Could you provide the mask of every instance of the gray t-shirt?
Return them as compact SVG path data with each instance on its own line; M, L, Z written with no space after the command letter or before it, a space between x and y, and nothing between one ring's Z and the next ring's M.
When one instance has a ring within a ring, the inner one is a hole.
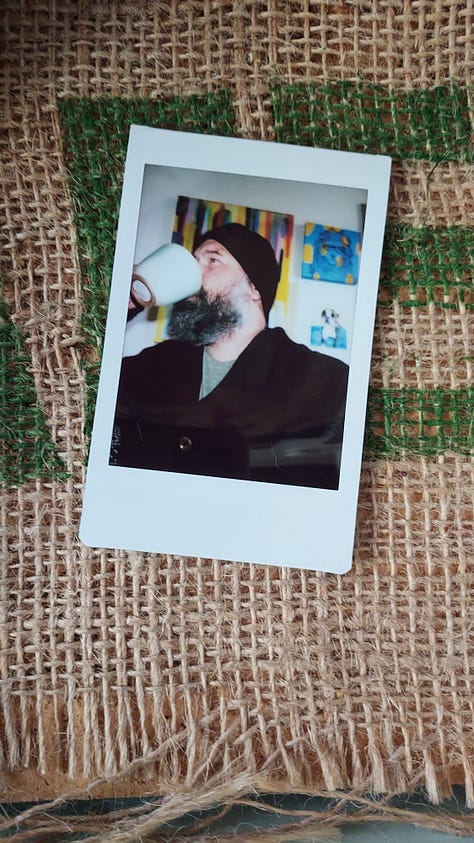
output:
M202 367L202 377L199 398L201 400L207 396L223 379L230 370L236 360L226 361L219 361L212 356L207 347L204 348Z

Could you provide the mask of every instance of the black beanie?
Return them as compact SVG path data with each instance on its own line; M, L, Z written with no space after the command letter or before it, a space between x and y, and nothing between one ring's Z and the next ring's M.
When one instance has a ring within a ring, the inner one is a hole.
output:
M238 223L229 223L209 231L197 240L195 249L207 240L215 240L225 247L237 261L260 294L264 314L267 321L269 313L274 301L279 280L280 271L273 248L267 239L243 225Z

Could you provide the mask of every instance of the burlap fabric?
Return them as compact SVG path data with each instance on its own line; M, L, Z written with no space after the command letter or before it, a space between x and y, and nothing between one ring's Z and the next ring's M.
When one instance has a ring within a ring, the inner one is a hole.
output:
M472 462L472 253L472 5L470 0L358 0L282 2L275 0L136 2L1 0L3 49L1 164L2 209L1 400L2 539L0 617L0 758L5 799L55 798L68 793L156 793L170 796L149 814L110 821L112 840L146 839L167 817L218 802L229 804L248 792L350 793L352 800L372 792L390 795L426 787L433 804L450 794L453 784L465 784L469 806L474 806L474 699ZM87 549L77 539L88 438L104 322L126 138L130 122L203 132L392 154L394 162L377 321L353 571L343 577L218 561ZM339 802L320 820L307 819L307 835L338 822ZM452 825L461 834L473 829L468 816ZM379 801L377 816L397 814Z

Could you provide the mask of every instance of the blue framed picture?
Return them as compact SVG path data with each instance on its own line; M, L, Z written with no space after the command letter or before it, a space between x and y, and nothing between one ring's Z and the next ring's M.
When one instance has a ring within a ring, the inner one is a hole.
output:
M354 285L358 284L359 266L361 247L361 233L354 231L312 223L305 223L302 271L302 277L307 279Z

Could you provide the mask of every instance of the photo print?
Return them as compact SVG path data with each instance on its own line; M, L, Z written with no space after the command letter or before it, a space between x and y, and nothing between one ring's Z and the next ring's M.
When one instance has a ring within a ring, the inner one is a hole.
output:
M80 533L88 543L118 547L284 564L285 548L304 566L312 567L313 524L329 525L338 507L345 512L345 528L331 544L320 538L318 569L343 571L349 567L362 448L370 350L383 231L380 221L388 193L389 160L378 156L354 155L132 126L126 166L102 365ZM234 531L231 514L238 511L247 529ZM365 206L364 244L361 252L361 206ZM321 247L315 239L321 227L328 236ZM93 515L99 501L107 500L99 519ZM320 259L335 253L322 273ZM307 221L320 218L324 208L324 227Z

